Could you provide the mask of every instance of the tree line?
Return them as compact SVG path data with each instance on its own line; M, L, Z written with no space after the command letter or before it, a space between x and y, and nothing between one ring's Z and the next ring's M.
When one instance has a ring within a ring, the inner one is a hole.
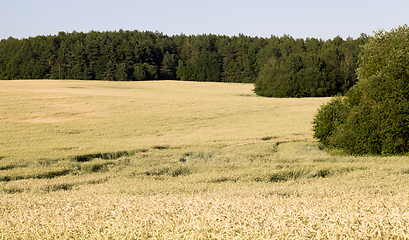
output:
M332 96L339 93L345 93L356 81L357 59L362 45L367 41L368 37L363 34L357 39L348 38L345 40L339 37L327 41L313 38L295 39L287 35L280 37L273 36L269 38L249 37L242 34L233 37L208 34L187 36L182 34L171 36L158 32L122 31L111 32L75 32L69 33L61 32L56 35L31 37L26 39L16 39L11 37L0 41L0 79L8 80L17 79L68 79L91 80L130 81L172 79L187 81L199 81L255 83L255 92L261 96L281 97Z

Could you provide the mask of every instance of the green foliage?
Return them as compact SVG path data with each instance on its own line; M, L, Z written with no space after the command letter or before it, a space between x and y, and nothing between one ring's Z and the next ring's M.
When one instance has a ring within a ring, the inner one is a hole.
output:
M261 69L255 81L255 92L259 95L270 97L300 97L333 96L339 93L343 94L351 87L355 84L356 80L355 70L360 47L368 38L364 35L355 40L348 38L346 41L339 37L337 37L332 40L324 41L312 38L302 39L294 39L286 34L282 38L272 37L267 45L259 54L259 65Z
M264 47L266 40L264 39L246 37L242 35L233 37L209 35L203 35L186 37L182 35L180 45L181 48L177 65L176 75L180 80L190 81L237 82L242 82L253 83L258 73L257 54L259 50Z
M257 57L258 50L266 44L264 39L246 37L242 35L235 37L208 35L189 36L179 35L169 37L157 32L122 31L118 32L98 32L80 33L76 32L68 33L61 32L55 36L41 36L20 40L12 38L1 40L0 45L0 79L66 79L122 81L133 81L163 79L177 79L199 81L253 82L258 74Z
M326 104L322 105L315 117L313 123L314 137L320 139L321 143L325 145L331 145L331 142L329 138L332 135L339 125L345 122L345 117L344 112L345 113L347 107L342 97L338 96Z
M334 99L320 109L314 119L314 136L324 145L340 148L349 153L358 154L399 154L409 151L409 72L406 68L409 64L409 56L407 52L409 45L409 27L405 25L387 32L379 31L364 46L359 59L360 66L357 71L359 81L346 95L344 99Z
M12 38L0 40L0 79L69 79L88 80L133 81L164 79L178 79L186 81L198 81L255 83L255 91L258 95L280 97L331 96L339 93L345 93L356 81L356 60L362 44L366 38L362 37L356 40L348 39L346 41L339 37L326 41L315 39L294 39L286 34L281 38L273 36L268 39L241 35L237 36L201 35L193 36L177 35L170 37L158 32L121 31L115 32L98 32L92 31L88 33L77 32L67 33L61 32L55 36L41 36L20 40Z
M0 41L0 79L77 79L86 80L90 79L103 80L118 80L123 81L134 80L157 79L162 78L159 74L159 66L173 62L163 57L168 53L172 55L177 53L172 39L159 33L132 31L123 31L117 32L98 32L80 33L76 32L68 33L61 32L55 36L41 36L20 40L12 38ZM167 77L170 73L164 72L163 77Z

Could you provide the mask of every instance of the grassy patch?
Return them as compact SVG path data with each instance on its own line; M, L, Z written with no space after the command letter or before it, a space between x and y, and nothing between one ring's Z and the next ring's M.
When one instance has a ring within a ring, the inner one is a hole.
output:
M160 176L165 175L173 177L177 177L187 175L191 173L191 171L189 168L189 167L178 165L174 165L176 166L162 166L153 168L143 172L144 175L149 176Z
M155 145L157 146L153 146L152 149L161 150L170 149L170 146L168 145Z
M11 164L7 164L5 165L0 165L0 172L1 170L5 170L12 169L18 167L17 165Z
M21 168L8 170L4 170L0 172L0 181L13 181L23 179L34 179L53 178L66 175L70 173L69 169L63 167L59 167L55 168L56 167L48 168L45 167L41 168L32 169L28 168Z
M143 149L142 150L122 151L113 152L101 153L86 154L75 156L72 158L74 161L81 162L87 162L93 159L102 159L109 160L116 159L120 158L124 156L130 156L136 153L137 152L145 152L148 150Z

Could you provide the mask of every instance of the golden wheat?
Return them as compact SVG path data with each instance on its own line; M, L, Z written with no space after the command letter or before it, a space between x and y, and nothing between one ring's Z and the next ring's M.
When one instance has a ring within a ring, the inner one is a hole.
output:
M13 81L0 81L0 239L274 239L409 239L409 158L405 156L397 157L358 157L333 155L321 150L312 138L311 122L316 109L329 98L285 99L260 98L251 93L254 86L247 84L200 83L171 81L155 82Z
M256 184L238 187L231 184L223 184L218 191L207 193L186 194L154 195L98 194L86 190L54 193L47 195L26 194L6 195L1 198L1 206L3 221L0 222L0 231L3 237L36 238L48 239L63 238L76 238L97 239L116 238L143 239L147 238L160 239L191 239L228 238L249 239L314 238L318 239L375 238L407 238L409 219L407 192L407 187L403 188L404 193L375 193L365 188L345 188L338 185L342 180L337 179L326 181L317 181L312 184L296 183L260 186Z

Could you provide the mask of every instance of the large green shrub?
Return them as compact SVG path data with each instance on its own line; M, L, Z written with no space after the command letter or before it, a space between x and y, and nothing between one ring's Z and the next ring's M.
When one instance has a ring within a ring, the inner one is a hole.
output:
M345 118L346 106L344 102L342 97L336 95L331 101L324 105L319 109L313 122L314 137L319 139L325 145L330 145L333 143L330 139L334 132L341 123L345 122Z
M313 123L314 136L325 146L339 148L349 153L356 154L399 154L409 151L409 27L405 25L390 31L378 31L364 46L359 58L358 83L342 98L336 98L321 107L315 117Z

